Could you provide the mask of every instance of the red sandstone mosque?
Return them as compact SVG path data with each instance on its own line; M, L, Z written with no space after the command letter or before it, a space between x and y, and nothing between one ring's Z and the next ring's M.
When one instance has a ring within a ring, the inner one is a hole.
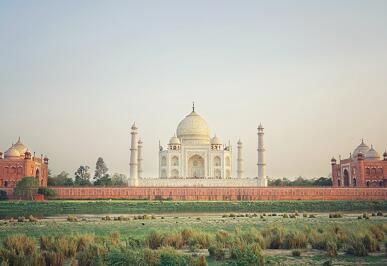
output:
M370 147L362 141L350 155L349 158L342 160L340 159L338 164L334 157L331 159L333 184L334 187L387 187L387 150L383 154L383 159L381 159L380 154L376 151L372 145Z
M39 181L39 186L43 187L47 187L48 169L48 158L41 155L40 157L36 157L34 152L33 156L27 147L27 146L22 143L19 136L18 141L9 148L4 154L0 150L0 187L6 187L10 188L15 187L16 183L24 177L27 176L35 176Z

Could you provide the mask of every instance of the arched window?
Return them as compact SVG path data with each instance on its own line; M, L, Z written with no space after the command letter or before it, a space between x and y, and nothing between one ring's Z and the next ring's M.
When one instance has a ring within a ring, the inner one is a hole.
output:
M171 176L174 178L178 178L179 176L179 171L175 169L173 171L172 169Z
M367 188L368 187L370 186L370 182L368 180L366 183Z
M214 159L214 166L221 166L221 160L219 156L216 156Z
M225 161L226 166L230 166L231 162L230 163L230 159L231 158L227 157L226 156Z
M383 181L379 181L379 186L382 187L383 187Z
M166 175L166 171L164 168L161 172L161 178L166 178L167 174Z
M355 188L357 184L356 179L355 177L353 180L353 185Z
M371 175L376 175L376 170L377 169L373 168L371 170Z
M171 160L172 166L178 166L179 164L179 160L177 156L173 156Z
M369 175L370 175L370 169L368 168L366 168L366 174Z
M40 172L38 168L36 171L35 177L38 178L40 177Z
M341 187L341 180L339 179L337 181L338 183L338 187Z

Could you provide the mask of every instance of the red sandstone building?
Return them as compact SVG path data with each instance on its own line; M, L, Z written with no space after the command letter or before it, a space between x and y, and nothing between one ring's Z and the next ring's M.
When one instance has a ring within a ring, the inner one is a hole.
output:
M12 145L4 154L0 151L0 187L6 188L10 188L15 187L16 183L24 177L27 176L35 176L39 181L39 186L43 187L47 187L48 169L48 158L41 156L40 158L33 155L31 153L25 145L21 142L20 137L16 144Z
M387 150L383 154L383 159L380 158L380 155L373 147L369 148L362 139L361 143L348 158L343 160L340 159L338 164L335 158L331 159L332 170L333 186L336 187L387 187Z

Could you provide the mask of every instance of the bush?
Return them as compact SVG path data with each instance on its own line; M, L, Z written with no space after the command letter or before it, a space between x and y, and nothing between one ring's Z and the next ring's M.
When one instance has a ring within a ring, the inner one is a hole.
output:
M284 213L286 214L283 214L283 218L289 218L288 214Z
M67 221L72 222L78 222L79 221L78 217L77 217L74 215L68 215L67 220Z
M383 216L383 213L380 211L378 211L377 214L377 216Z
M156 249L162 246L163 241L163 237L160 233L156 231L151 231L146 237L145 242L146 246L152 249Z
M40 187L38 190L38 194L44 195L46 197L53 197L57 195L56 191L52 189L45 187Z
M30 222L38 222L38 219L31 215L28 217L28 218Z
M232 257L236 260L231 263L231 265L240 266L246 266L250 265L253 266L264 265L264 260L260 246L256 244L252 244L248 245L239 247L234 247L232 251Z
M8 199L7 192L3 190L0 190L0 200L7 200Z
M351 235L349 239L347 244L347 248L346 253L349 254L360 257L363 257L368 255L368 251L363 242L363 239L360 237L355 235Z
M0 261L7 262L5 265L12 265L16 266L31 265L41 266L45 265L43 257L37 252L36 243L30 238L24 235L15 235L4 238L2 242L2 247L0 250Z
M316 218L316 216L312 214L311 215L310 213L309 218Z
M179 266L192 265L192 257L190 256L179 253L175 250L170 248L164 248L159 251L159 262L155 265L158 266Z
M332 213L334 214L329 214L329 218L342 218L343 217L341 213Z
M292 252L292 256L295 257L299 257L301 255L301 251L299 250L293 250Z
M286 234L284 242L285 243L281 246L287 249L292 249L296 248L297 249L306 248L307 244L307 239L306 235L302 232L300 231L296 231L298 232L291 232L287 234Z
M262 234L266 240L267 246L269 248L274 249L278 249L282 247L285 239L285 234L284 229L283 227L273 226L275 227L270 227L266 229L262 232Z
M224 260L226 255L225 248L221 247L218 245L213 245L208 248L209 255L217 260Z
M331 240L326 242L326 249L325 247L328 256L334 257L332 256L337 256L337 245L335 241L334 241Z

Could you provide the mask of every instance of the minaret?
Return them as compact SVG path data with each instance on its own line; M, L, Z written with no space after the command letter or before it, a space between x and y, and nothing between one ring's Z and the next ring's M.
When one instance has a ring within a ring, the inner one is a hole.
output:
M138 149L137 132L137 128L135 124L136 123L134 123L131 128L131 139L130 158L130 173L129 186L138 186Z
M257 148L258 154L258 164L257 162L258 168L258 185L266 187L267 185L267 181L265 171L265 166L266 166L265 162L264 153L265 151L263 139L264 133L264 129L261 123L260 123L258 127L258 131L257 136L258 134L258 150Z
M142 178L143 168L143 160L142 149L143 145L142 145L143 143L141 139L141 137L138 142L138 178L140 179Z
M244 178L244 170L243 163L242 152L242 148L243 148L241 140L239 140L237 144L238 153L237 154L237 178L241 179Z

